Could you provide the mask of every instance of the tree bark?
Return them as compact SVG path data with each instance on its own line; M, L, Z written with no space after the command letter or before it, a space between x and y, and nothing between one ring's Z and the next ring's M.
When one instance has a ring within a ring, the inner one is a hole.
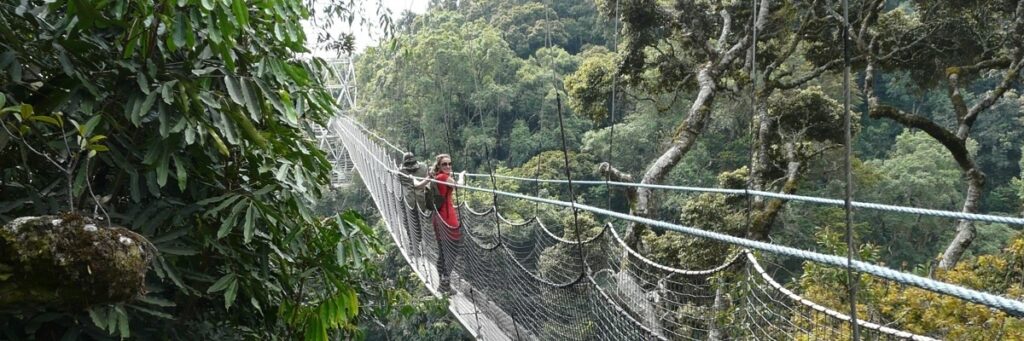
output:
M976 237L976 228L971 220L959 220L956 226L957 234L947 247L939 263L939 268L944 269L949 269L953 268ZM965 199L961 212L966 213L976 213L981 200L982 192L984 186L985 176L980 170L975 168L965 171L968 183L967 193Z
M667 174L693 146L699 136L705 129L711 113L711 108L715 98L716 85L710 64L706 64L697 71L697 79L700 86L698 94L690 109L687 117L677 130L676 136L670 147L648 168L641 181L642 184L656 184L661 182ZM633 214L642 217L652 217L654 204L654 191L650 188L638 188ZM642 224L631 222L626 232L625 241L628 246L635 249L639 240L639 235L643 228Z
M752 239L766 241L771 231L771 227L783 208L787 200L773 199L766 201L762 198L758 198L761 199L759 206L756 206L751 214L753 215L750 230L747 237ZM780 192L784 194L795 194L797 187L801 169L803 163L794 143L786 143L786 154L787 160L786 179Z

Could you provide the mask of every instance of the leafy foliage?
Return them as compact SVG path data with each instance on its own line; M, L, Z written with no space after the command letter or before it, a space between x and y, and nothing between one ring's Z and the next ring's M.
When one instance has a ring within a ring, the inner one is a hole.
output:
M354 211L330 219L315 215L312 208L328 180L330 165L305 132L309 125L323 124L336 108L317 76L326 67L322 59L299 60L296 55L305 51L301 21L310 14L301 0L271 0L255 2L220 0L145 2L123 0L99 2L73 1L28 1L0 4L0 123L4 128L0 142L0 219L65 210L93 211L94 215L131 228L151 240L159 252L148 278L149 294L132 302L78 312L24 311L1 315L0 327L9 338L44 337L53 331L72 338L79 335L151 338L157 335L185 339L287 337L320 340L335 334L359 335L354 323L360 303L354 281L371 272L366 261L379 247L373 232ZM44 329L26 322L47 316Z

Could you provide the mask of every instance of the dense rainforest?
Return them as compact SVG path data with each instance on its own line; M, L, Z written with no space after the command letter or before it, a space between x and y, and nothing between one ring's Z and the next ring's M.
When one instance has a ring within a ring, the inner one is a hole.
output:
M348 33L306 38L299 22L319 13L331 21L351 21L361 2L341 0L316 11L313 0L44 1L25 0L0 3L0 264L0 339L463 339L469 337L446 311L446 301L429 295L392 245L359 178L347 188L329 188L330 164L310 136L311 127L324 124L338 109L323 84L326 62L306 55L310 41L319 40L357 60L358 120L426 163L437 153L451 153L457 170L532 178L565 179L564 161L575 179L734 188L836 198L844 195L843 35L849 38L854 200L1004 216L1024 215L1024 84L1024 1L851 0L847 22L837 1L433 0L426 13L399 13L379 18L390 38L360 53ZM1019 226L860 210L853 213L856 258L1015 299L1024 297L1024 240ZM746 201L723 195L588 186L577 189L574 200L640 216L836 255L847 255L843 210L759 197ZM928 292L861 276L857 314L893 321L895 328L952 339L1024 338L1024 322L999 312ZM659 263L680 268L711 268L731 252L729 247L635 224L620 227L628 244ZM813 301L841 311L849 306L845 271L781 258L770 259L781 282ZM571 199L563 185L473 179L477 185L565 200ZM539 216L556 227L574 224L564 212L511 201L501 204L510 216ZM467 193L463 200L482 207L493 204L489 193ZM594 229L599 219L585 214L580 220Z
M1017 1L850 1L849 21L844 21L838 1L771 2L598 0L594 1L436 1L427 14L401 16L394 40L360 54L357 69L363 111L358 118L390 141L428 161L437 153L451 153L458 169L529 178L565 179L560 133L563 128L574 179L752 189L842 199L845 187L843 114L843 33L850 38L853 200L964 212L1019 216L1024 213L1022 171L1024 121L1021 74L1024 58L1024 3ZM1019 298L1024 271L1019 226L857 210L853 226L859 258L957 284ZM847 254L843 210L763 198L737 202L723 195L590 186L576 190L577 201L639 215L841 256ZM914 289L903 291L889 283L861 278L859 298L866 316L889 316L909 330L952 338L1020 335L1021 321ZM625 227L626 242L662 264L686 268L709 268L723 261L728 248L635 224ZM847 305L845 272L779 258L780 275L813 300L842 311ZM499 180L498 189L569 200L564 186ZM506 200L503 209L571 225L563 212L535 211ZM470 194L466 200L489 207L491 196ZM493 186L485 179L477 183L481 188Z

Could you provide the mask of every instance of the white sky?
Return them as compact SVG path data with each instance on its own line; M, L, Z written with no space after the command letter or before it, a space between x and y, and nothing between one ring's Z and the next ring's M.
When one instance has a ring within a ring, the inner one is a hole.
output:
M350 27L347 23L336 23L330 30L336 32L353 32L355 36L355 45L357 54L369 46L377 46L382 32L376 25L378 19L377 10L379 1L381 5L391 11L392 21L397 21L405 10L410 10L415 13L424 13L430 0L364 0L358 1L363 8L359 9L356 19ZM315 46L320 29L314 28L312 23L307 21L303 23L306 34L308 47L317 55L325 57L333 57L334 52L327 52ZM360 16L367 19L373 27L368 28L360 25ZM316 0L317 5L326 4L332 0Z

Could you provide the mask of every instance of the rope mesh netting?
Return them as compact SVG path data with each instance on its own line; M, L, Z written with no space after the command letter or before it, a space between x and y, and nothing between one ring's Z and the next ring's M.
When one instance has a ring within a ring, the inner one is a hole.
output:
M408 200L404 184L389 150L370 140L360 129L346 119L337 119L330 129L337 129L399 249L430 290L440 295L443 268L450 268L450 309L475 337L483 339L631 340L646 339L691 340L759 339L764 340L826 340L850 338L852 319L846 314L810 302L781 285L775 278L794 278L781 263L803 260L783 255L752 252L734 245L690 236L693 254L706 255L698 269L680 269L688 264L666 265L628 247L622 235L629 222L612 216L597 217L590 212L580 212L580 229L573 228L572 207L545 207L544 212L518 198L502 198L496 208L480 202L458 205L461 239L437 233L448 229L434 212L421 210ZM871 315L857 318L861 338L873 340L904 339L928 340L932 338L884 327L886 321L872 321Z

